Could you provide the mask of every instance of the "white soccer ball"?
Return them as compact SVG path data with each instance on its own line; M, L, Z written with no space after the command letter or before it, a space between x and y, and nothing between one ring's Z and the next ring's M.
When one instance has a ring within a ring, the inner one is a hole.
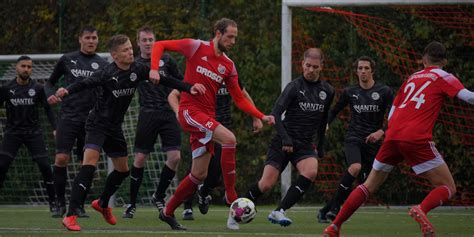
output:
M254 218L255 217L257 212L255 206L255 205L250 199L246 198L238 198L232 203L230 207L230 211L231 217L235 219L235 221L241 224L245 224L251 222Z

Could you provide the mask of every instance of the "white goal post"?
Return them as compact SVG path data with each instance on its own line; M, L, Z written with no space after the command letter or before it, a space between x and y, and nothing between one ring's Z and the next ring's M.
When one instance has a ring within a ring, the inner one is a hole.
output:
M281 88L284 89L287 84L291 81L292 69L292 7L314 7L349 6L375 6L398 5L426 5L447 4L451 5L456 4L473 4L473 0L282 0L281 37ZM281 176L281 193L283 198L291 184L291 167L289 164L282 173Z

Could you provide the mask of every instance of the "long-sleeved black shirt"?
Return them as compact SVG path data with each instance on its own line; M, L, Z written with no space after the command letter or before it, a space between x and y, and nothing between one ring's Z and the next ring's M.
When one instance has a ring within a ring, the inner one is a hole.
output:
M63 84L64 82L64 87L68 86L78 81L81 81L90 76L96 71L106 66L108 62L96 54L90 55L85 54L78 50L70 53L64 54L57 63L48 81L46 82L45 87L46 93L48 97L55 94L54 86L59 81L61 77L64 77ZM61 119L76 121L85 121L96 100L96 95L95 90L91 89L92 90L84 90L79 93L74 94L63 99L59 115Z
M48 103L45 94L43 85L40 84L33 80L29 79L28 85L21 85L17 83L16 79L15 79L0 87L0 105L5 103L7 118L5 130L11 132L27 132L36 130L40 128L39 123L39 113L38 108L41 103L44 108L49 121L54 129L56 128L55 118L52 110Z
M351 112L351 116L348 129L346 135L346 139L351 139L364 140L370 134L382 128L385 114L390 108L393 101L393 92L389 87L377 82L376 82L372 88L368 89L364 89L358 84L346 87L343 91L337 103L331 110L329 116L329 123L331 123L342 109L349 104Z
M157 85L154 84L148 80L143 80L145 81L140 82L138 87L140 108L142 111L151 112L168 112L174 114L168 102L167 98L172 89L161 84ZM168 54L164 54L160 60L160 66L159 73L161 77L171 77L179 80L183 80L183 76L179 70L177 65L174 59ZM151 59L145 59L139 56L135 60L139 63L141 63L149 67Z
M216 120L226 127L229 128L232 124L231 108L232 102L232 98L224 83L222 83L216 95ZM239 85L242 91L244 89L243 84L242 86L240 79L239 81Z
M97 88L98 97L94 107L89 116L87 123L101 124L107 126L121 126L126 112L140 81L148 80L149 74L149 67L139 63L133 62L128 70L122 70L113 62L93 74L92 76L77 82L67 87L69 94L73 94L85 89L92 88ZM176 79L165 77L161 77L160 84L183 91L189 92L192 86Z
M325 81L319 80L315 82L309 82L302 75L289 83L279 97L273 109L272 113L275 117L276 124L275 125L279 135L282 139L282 145L296 145L295 142L307 145L312 145L317 134L319 141L318 147L322 145L321 143L324 139L324 135L327 122L328 112L334 96L334 90L332 86ZM284 120L281 122L281 114L286 111Z

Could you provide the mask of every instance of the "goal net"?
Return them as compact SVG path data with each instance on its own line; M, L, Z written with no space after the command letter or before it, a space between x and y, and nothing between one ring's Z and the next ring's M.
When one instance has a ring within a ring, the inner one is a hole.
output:
M447 46L449 55L447 70L458 76L466 87L472 89L474 84L472 63L474 42L474 5L391 5L356 6L342 3L352 1L336 1L338 6L311 6L311 1L287 1L291 7L291 2L305 2L300 5L295 3L289 22L291 26L291 52L286 45L282 45L283 57L287 54L291 55L291 61L286 59L287 63L292 62L292 72L282 72L282 76L292 78L301 71L301 61L304 50L310 47L321 47L325 51L327 59L324 70L324 76L337 90L335 101L344 87L357 82L351 63L360 56L366 55L375 59L377 63L377 70L375 79L388 85L396 92L404 79L422 67L420 54L426 44L433 40L444 42ZM464 182L464 180L472 180L472 158L474 154L474 107L463 102L449 99L445 103L439 117L434 136L438 147L450 168L457 183L458 192L455 198L450 201L450 205L474 205L474 188L472 182ZM392 191L395 196L383 201L402 203L412 203L418 200L433 188L428 181L415 175L406 164L402 164L384 187L396 187L392 190L383 190L386 198ZM329 144L331 151L321 162L316 182L317 190L331 196L336 188L343 171L345 170L343 148ZM344 139L344 131L330 131L328 141L340 141ZM346 125L350 113L347 108L339 116L339 121ZM406 197L401 197L396 190L407 191ZM285 42L285 29L281 35ZM372 203L382 203L373 198ZM283 9L283 14L288 10Z
M27 204L34 205L47 204L47 193L42 181L42 178L38 169L27 151L26 147L22 146L19 152L8 172L4 186L0 192L0 204ZM166 155L161 151L159 139L155 145L155 151L151 153L145 167L145 171L143 180L139 195L138 203L146 205L151 203L151 196L155 189L160 177L160 173L166 159ZM56 63L63 54L38 54L34 55L29 55L33 60L33 68L32 79L44 83L49 77L53 70ZM129 164L133 164L133 147L139 108L138 101L138 94L137 92L125 116L123 128L128 146L129 156ZM97 167L91 190L88 197L92 199L97 197L103 189L108 171L111 169L111 164L106 157L102 154ZM2 85L16 77L15 66L15 62L20 55L0 55L0 84ZM55 147L55 143L51 128L42 109L40 109L41 126L43 129L49 155L51 165L54 165ZM80 168L77 157L76 146L73 150L72 157L68 166L68 177L66 189L66 198L69 199L71 185ZM116 204L120 205L129 201L129 182L127 178L115 196ZM6 119L5 107L3 105L0 109L0 141L3 141L3 131ZM168 195L174 192L178 182L175 179L168 190ZM110 61L112 61L108 53L99 53L100 56ZM54 107L56 113L59 109L59 105ZM61 85L62 80L57 84Z

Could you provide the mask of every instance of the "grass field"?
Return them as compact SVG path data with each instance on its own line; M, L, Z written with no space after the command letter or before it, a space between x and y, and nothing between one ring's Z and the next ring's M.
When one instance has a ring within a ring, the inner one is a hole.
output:
M240 231L226 230L226 224L227 208L219 206L212 206L208 214L204 216L195 208L195 221L181 221L181 208L176 212L179 222L187 227L189 231L183 232L171 231L168 225L160 221L156 209L149 207L138 207L135 219L121 219L122 208L115 208L114 213L118 219L116 227L105 223L101 216L90 208L87 209L91 217L87 219L78 219L83 231L76 233L68 232L61 224L61 219L52 219L46 207L14 206L0 206L0 237L9 236L98 236L102 237L109 236L119 237L166 236L174 237L185 236L227 236L231 237L238 236L287 236L291 237L320 236L326 224L318 224L315 217L318 207L295 207L287 212L288 216L294 221L292 225L285 228L270 223L266 218L271 208L267 206L258 207L258 214L254 221L241 227ZM407 237L412 236L421 236L418 226L407 214L407 208L362 208L344 226L342 230L342 236L382 236L386 237L397 236ZM453 236L460 237L465 236L474 237L474 208L442 208L432 212L429 216L437 231L437 237Z

